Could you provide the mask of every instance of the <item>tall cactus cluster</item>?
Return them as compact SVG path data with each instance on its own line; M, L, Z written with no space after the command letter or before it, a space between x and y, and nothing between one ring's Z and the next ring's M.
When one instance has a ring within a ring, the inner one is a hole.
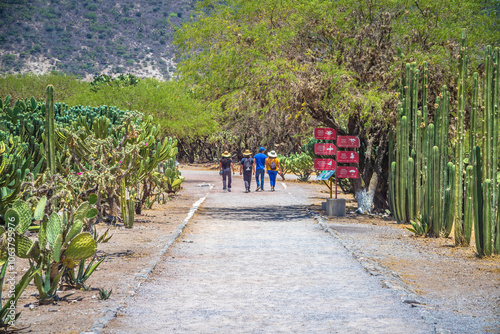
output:
M143 118L142 114L105 106L94 108L78 106L71 108L63 103L55 103L54 87L49 85L46 91L47 97L45 101L37 101L33 98L14 102L8 97L0 103L0 282L9 263L10 242L14 239L15 253L18 257L30 259L30 270L24 275L16 289L20 293L33 279L39 293L40 303L48 303L56 299L60 280L65 277L70 282L81 285L92 273L103 260L91 260L85 270L85 261L96 253L98 243L108 241L107 232L100 236L96 232L90 233L95 223L101 220L120 217L126 227L132 227L135 214L145 202L153 202L158 195L178 191L183 180L176 166L177 143L175 139L164 136L151 117ZM0 311L0 328L10 318ZM27 230L38 231L38 239L26 235ZM159 166L165 166L160 173Z
M450 213L450 203L452 199L449 195L453 188L453 176L449 174L453 170L453 166L449 166L446 157L448 153L449 103L449 95L447 87L443 87L442 91L435 104L434 122L430 121L427 103L423 103L422 110L418 109L419 95L419 89L422 93L421 101L427 101L428 74L427 65L424 61L423 74L420 87L420 72L415 63L406 65L405 77L400 94L401 100L398 112L395 155L391 154L390 199L395 217L400 223L408 223L418 217L425 230L434 235L449 234L453 217Z
M465 246L470 244L472 232L474 229L477 252L481 255L490 255L492 251L500 253L499 207L498 156L499 115L498 104L500 93L500 49L487 48L485 56L485 72L482 86L477 72L472 75L472 96L467 96L467 78L466 32L463 30L459 59L457 110L451 111L449 91L445 85L435 102L433 114L428 113L428 74L426 62L422 66L422 79L417 64L407 64L401 92L401 101L398 112L396 130L396 145L391 137L390 172L389 199L395 218L402 223L412 223L420 233L435 236L449 236L454 226L454 237L456 245ZM466 110L470 110L470 126L466 129ZM455 124L455 133L450 132L450 124L453 120ZM456 118L450 121L450 115L456 113Z
M125 178L127 191L140 198L131 198L135 205L128 204L128 208L135 207L136 211L155 194L155 189L166 189L175 182L174 190L182 180L179 174L170 175L170 184L154 175L156 167L177 155L176 141L170 138L163 138L160 128L154 125L151 117L144 118L140 113L120 110L114 107L102 106L93 108L80 106L70 107L63 103L55 103L53 86L47 86L47 100L37 102L34 98L12 102L9 97L0 102L0 148L1 152L0 171L0 220L7 209L21 194L23 182L28 182L25 187L38 188L49 182L55 185L67 184L66 189L59 189L57 194L52 197L64 196L64 203L70 204L76 199L78 204L85 191L75 192L82 187L98 187L100 218L104 217L105 211L107 215L118 216L121 179ZM65 178L67 182L56 182L52 178L53 174ZM134 217L128 213L126 217Z

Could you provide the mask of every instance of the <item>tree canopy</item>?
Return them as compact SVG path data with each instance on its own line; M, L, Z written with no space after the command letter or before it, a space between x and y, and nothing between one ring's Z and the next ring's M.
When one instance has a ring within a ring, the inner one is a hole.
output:
M362 144L360 165L362 174L360 188L367 187L375 171L379 177L384 172L381 157L386 155L388 130L394 120L402 71L406 63L429 61L430 103L438 93L442 84L448 84L453 91L456 79L456 57L462 28L468 29L469 54L475 54L487 44L498 45L500 39L498 13L498 1L451 1L342 0L334 1L306 0L238 0L216 1L206 0L199 3L196 20L185 24L176 32L175 43L178 47L179 75L191 85L196 96L209 102L228 126L238 128L238 124L252 124L254 131L265 136L272 127L277 143L295 135L303 135L314 122L337 128L338 132L360 136ZM248 121L257 117L266 121L256 125ZM471 65L480 67L480 59L473 59ZM386 180L383 176L377 181L382 188Z

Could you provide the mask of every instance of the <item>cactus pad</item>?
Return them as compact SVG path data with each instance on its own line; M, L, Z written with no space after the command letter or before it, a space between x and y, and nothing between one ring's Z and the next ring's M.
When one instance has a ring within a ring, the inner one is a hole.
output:
M46 228L46 237L49 244L50 248L53 248L57 237L62 233L62 223L61 219L57 213L53 212L49 218Z
M56 238L53 250L54 254L54 259L57 263L58 262L60 261L60 257L62 245L62 235L58 235L58 237Z
M89 204L93 205L97 202L98 198L96 194L91 194L88 199Z
M27 231L30 225L31 225L32 215L31 209L29 205L25 202L20 200L14 203L12 209L16 210L18 212L20 220L19 219L19 224L17 224L17 228L16 228L18 233L22 234Z
M9 229L16 228L19 223L20 219L19 214L17 211L17 210L11 208L5 213L4 217L6 224L7 229Z
M42 220L43 218L45 208L47 201L47 197L45 196L43 196L40 200L36 207L34 214L34 219L38 221Z
M76 220L71 227L71 228L68 232L65 239L65 243L69 243L72 239L82 231L83 227L83 222L80 220Z
M86 217L87 219L91 219L95 218L98 214L98 210L95 208L91 208L88 212Z
M18 257L23 258L30 258L29 254L32 249L34 243L27 237L23 235L16 234L15 239L15 252Z
M64 258L72 260L81 260L86 259L93 255L97 249L97 244L91 234L87 232L83 232L76 236L70 243L64 253Z
M88 202L83 202L78 208L74 214L74 220L79 220L83 221L87 214L90 208L90 206Z

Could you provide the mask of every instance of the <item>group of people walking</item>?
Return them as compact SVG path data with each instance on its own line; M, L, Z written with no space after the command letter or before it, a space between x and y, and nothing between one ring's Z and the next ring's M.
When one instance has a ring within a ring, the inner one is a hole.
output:
M239 172L243 177L245 185L245 192L249 194L251 185L252 175L255 175L257 187L255 191L264 191L264 178L266 170L269 176L271 191L275 191L276 178L278 173L282 173L282 169L280 165L279 160L275 151L270 151L266 156L265 151L267 150L263 147L259 147L259 153L252 157L252 152L247 149L243 154L243 159L239 162L240 167ZM230 152L226 151L225 150L219 163L219 172L222 176L223 182L223 188L224 192L231 191L231 171L234 176L235 171Z

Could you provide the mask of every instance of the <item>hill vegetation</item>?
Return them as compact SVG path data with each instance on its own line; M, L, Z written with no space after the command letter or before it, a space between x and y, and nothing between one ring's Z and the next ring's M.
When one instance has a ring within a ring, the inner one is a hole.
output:
M90 86L75 82L55 90L61 93L61 101L71 104L115 104L124 109L134 109L152 115L160 122L165 122L169 134L179 136L179 147L189 158L214 159L222 148L239 155L243 149L263 145L285 154L299 151L317 125L334 127L339 133L360 136L360 165L361 179L353 181L357 193L375 192L375 207L387 208L388 140L396 122L397 108L403 89L401 82L406 63L429 64L428 101L431 121L434 113L434 103L444 84L450 88L451 114L456 114L458 41L463 28L468 32L468 53L472 55L468 70L484 73L483 55L487 43L498 47L500 39L500 5L497 0L451 1L366 1L344 0L329 2L312 0L206 1L140 1L115 4L101 0L67 1L60 0L42 1L10 0L1 4L0 43L4 73L25 71L33 58L39 64L48 58L49 66L66 74L92 77L96 74L132 73L140 77L171 78L173 66L168 61L176 49L176 81L165 85L150 79L128 86L110 86L95 92ZM37 80L30 77L7 77L2 85L18 85L13 89L2 89L23 98L30 95L18 95ZM50 80L68 80L55 74ZM450 131L457 127L453 118Z
M74 75L90 78L95 74L107 74L132 73L145 77L170 78L175 69L172 42L174 29L189 19L189 13L193 8L193 0L171 0L167 1L155 0L124 1L86 0L81 1L71 0L7 0L0 3L0 52L1 72L18 73L30 71L40 73L54 70Z

